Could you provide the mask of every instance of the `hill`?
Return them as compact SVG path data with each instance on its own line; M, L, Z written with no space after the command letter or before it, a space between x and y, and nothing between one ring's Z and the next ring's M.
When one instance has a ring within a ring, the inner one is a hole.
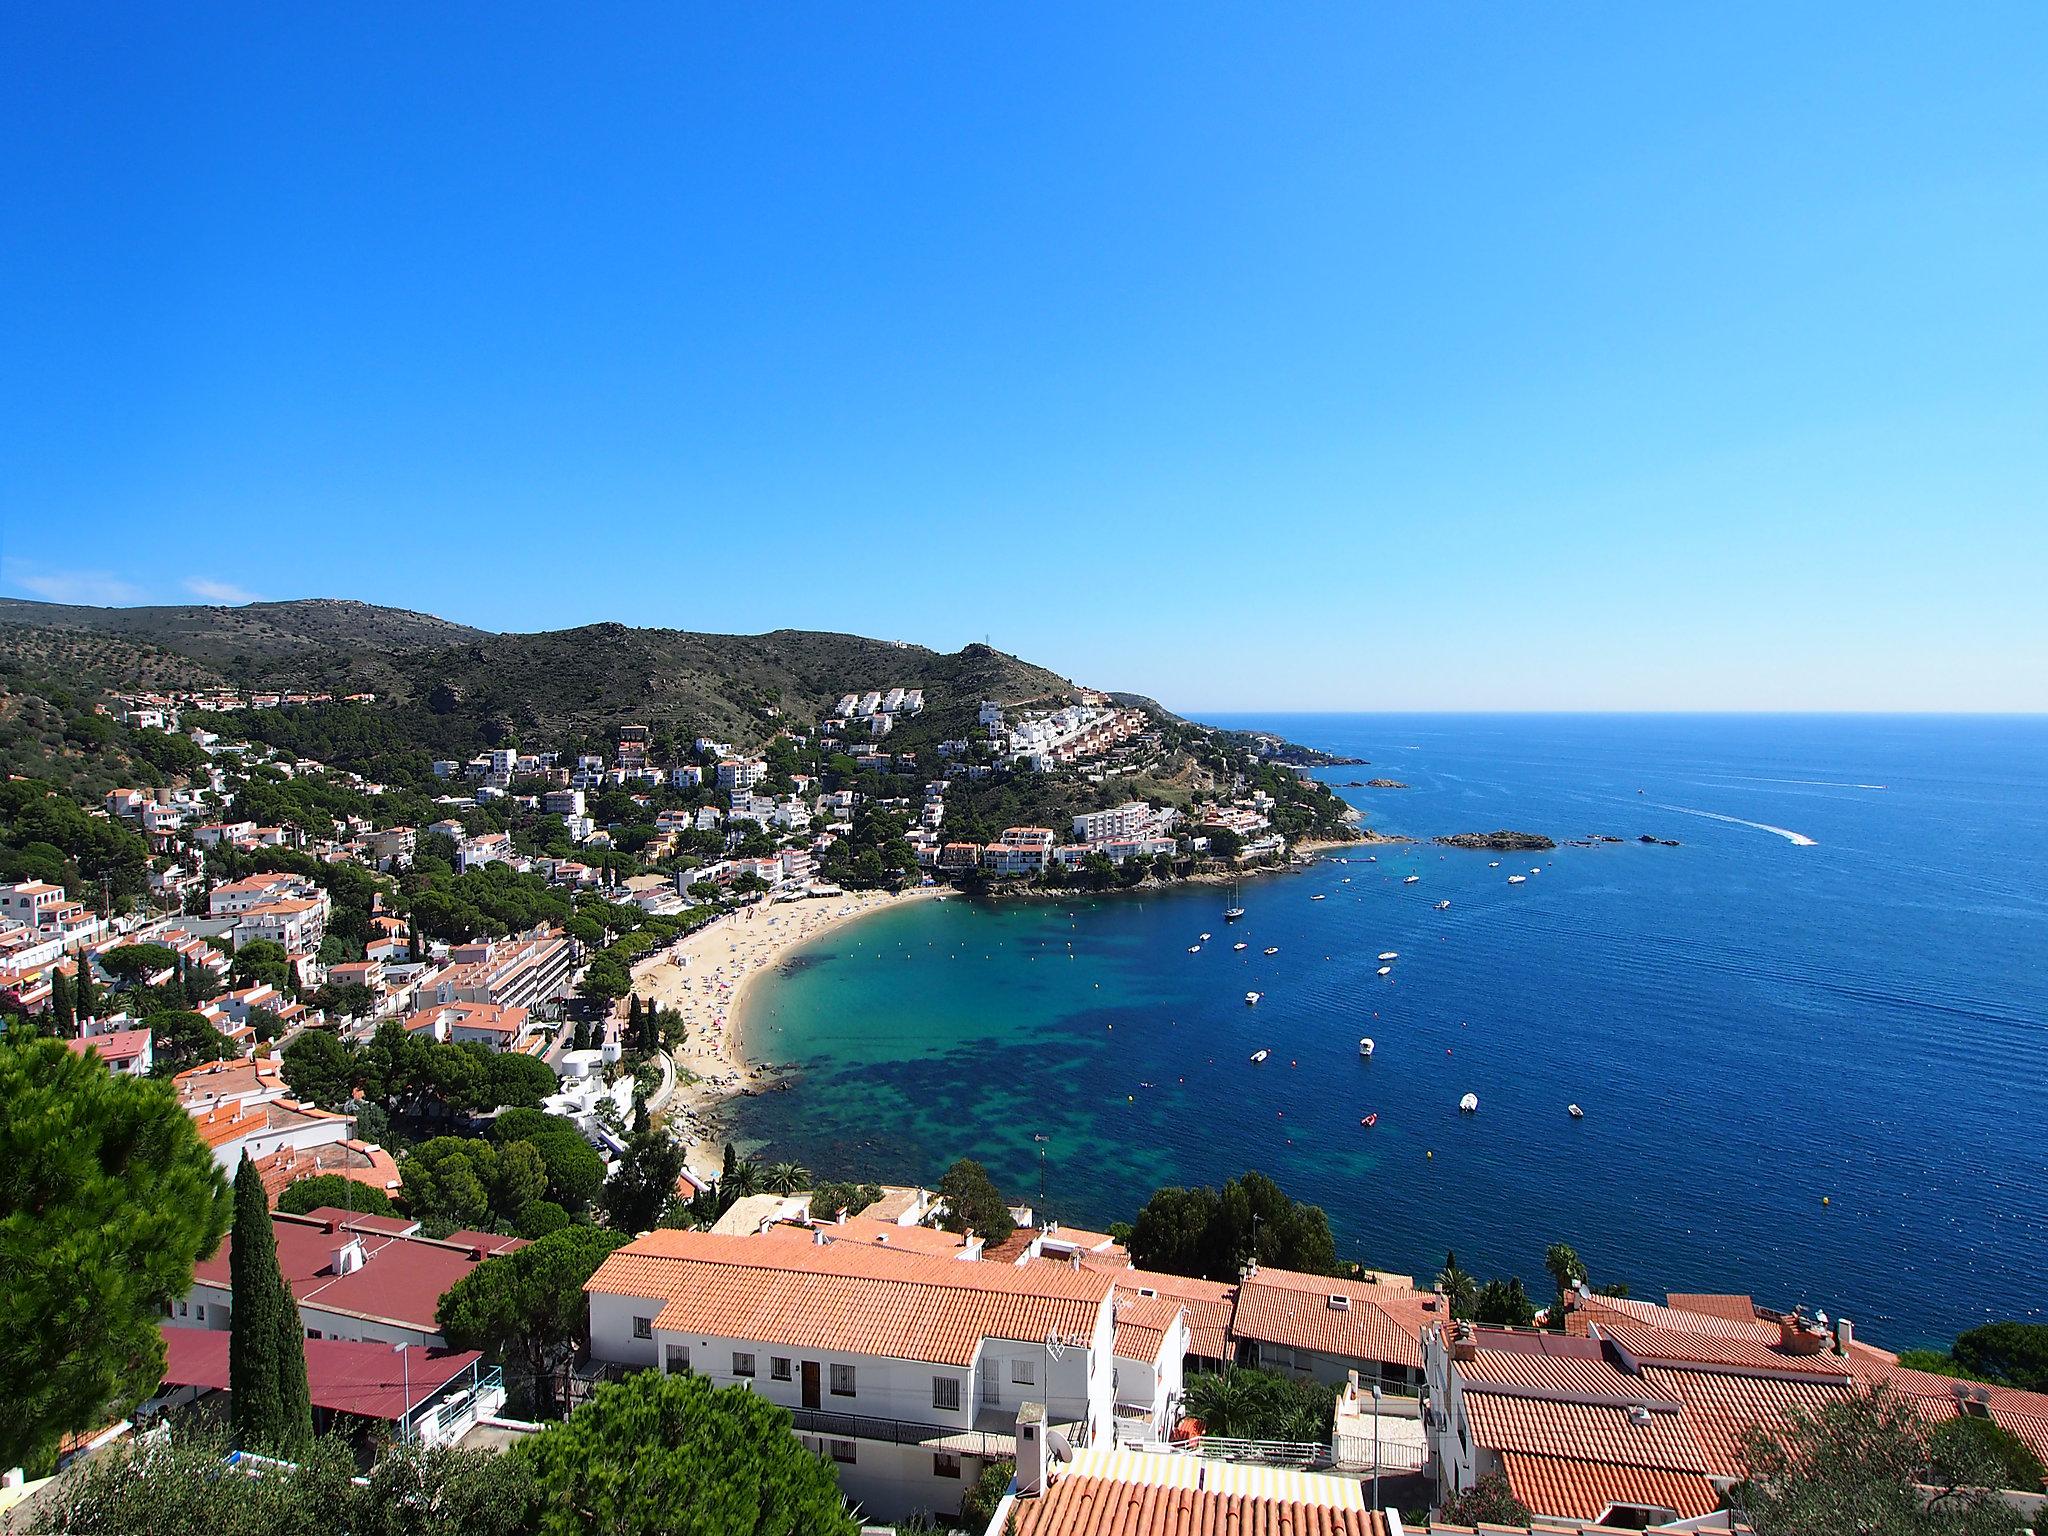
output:
M786 630L745 637L605 623L551 632L494 634L404 610L322 599L220 608L199 605L118 609L0 600L0 678L13 693L46 696L57 679L74 691L227 687L377 694L375 736L383 752L408 747L435 755L463 753L515 739L565 746L609 741L620 723L646 723L662 735L759 744L785 720L809 724L846 692L922 687L929 707L890 743L908 749L967 730L981 698L1012 704L1065 697L1070 681L986 646L973 644L956 653L844 634Z

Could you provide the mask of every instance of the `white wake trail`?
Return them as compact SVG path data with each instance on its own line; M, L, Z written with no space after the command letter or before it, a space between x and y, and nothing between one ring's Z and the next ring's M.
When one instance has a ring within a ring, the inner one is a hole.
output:
M1786 778L1759 778L1738 776L1738 781L1745 782L1773 783L1825 787L1836 787L1866 790L1886 790L1889 786L1878 784L1856 783Z
M1817 845L1815 840L1797 832L1770 824L1766 824L1705 810L1651 802L1657 808L1756 829L1782 837L1797 846L1808 847Z

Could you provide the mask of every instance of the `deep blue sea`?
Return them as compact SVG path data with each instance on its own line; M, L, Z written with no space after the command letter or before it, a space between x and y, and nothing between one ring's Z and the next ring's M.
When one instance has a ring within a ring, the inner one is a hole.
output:
M1407 790L1340 790L1379 830L1419 837L1510 827L1566 839L1606 833L1631 842L1500 857L1428 846L1361 848L1305 871L1247 882L1244 921L1225 927L1217 889L1046 902L912 904L826 936L760 984L748 1007L748 1047L763 1059L803 1063L793 1089L738 1104L736 1134L832 1175L931 1179L957 1154L980 1156L1008 1189L1082 1225L1128 1216L1157 1184L1212 1182L1255 1166L1329 1211L1343 1255L1423 1277L1453 1248L1466 1269L1539 1281L1545 1244L1573 1242L1599 1282L1626 1280L1638 1293L1731 1289L1850 1316L1874 1343L1937 1343L1988 1317L2048 1318L2048 718L1383 715L1211 716L1371 761L1325 779L1397 778Z

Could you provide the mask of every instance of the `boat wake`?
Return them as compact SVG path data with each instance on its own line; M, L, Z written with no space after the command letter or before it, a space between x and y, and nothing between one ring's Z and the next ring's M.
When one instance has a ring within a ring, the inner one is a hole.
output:
M1656 808L1756 829L1782 837L1797 846L1808 847L1817 845L1814 839L1794 831L1773 825L1755 822L1732 816L1700 809L1652 802Z
M1772 783L1824 787L1833 787L1880 791L1888 789L1888 785L1834 781L1825 781L1791 778L1769 778L1737 776L1738 782Z

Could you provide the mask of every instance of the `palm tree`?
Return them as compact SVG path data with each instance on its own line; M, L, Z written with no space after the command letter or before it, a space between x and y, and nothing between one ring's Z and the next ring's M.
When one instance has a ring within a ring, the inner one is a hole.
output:
M1445 1295L1453 1319L1468 1319L1472 1317L1477 1297L1477 1286L1471 1275L1459 1268L1454 1252L1447 1252L1445 1266L1436 1278L1436 1288Z
M776 1194L789 1195L810 1187L812 1179L810 1171L799 1163L785 1160L770 1165L761 1176L767 1190Z
M742 1158L736 1161L731 1171L720 1179L721 1194L728 1194L735 1198L747 1196L762 1192L762 1166L752 1158Z
M1544 1265L1554 1282L1557 1294L1561 1297L1568 1295L1587 1278L1587 1269L1571 1245L1555 1242L1547 1247Z

